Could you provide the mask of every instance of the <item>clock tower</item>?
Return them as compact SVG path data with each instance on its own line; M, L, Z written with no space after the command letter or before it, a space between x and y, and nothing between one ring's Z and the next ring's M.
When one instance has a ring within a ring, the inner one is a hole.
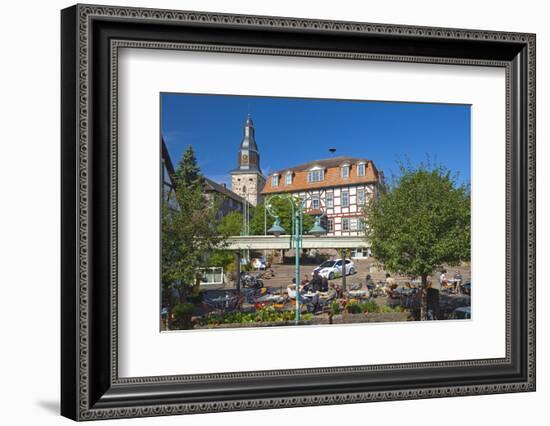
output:
M261 170L260 165L260 156L255 139L255 131L253 122L249 114L244 126L243 132L243 136L238 153L237 168L231 172L232 180L232 191L245 199L255 207L259 202L261 197L261 192L264 186L266 179Z

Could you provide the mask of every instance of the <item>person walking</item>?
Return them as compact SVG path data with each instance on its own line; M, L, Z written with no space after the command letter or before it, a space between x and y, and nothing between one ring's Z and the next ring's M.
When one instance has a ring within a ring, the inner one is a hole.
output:
M439 278L439 283L440 289L445 289L448 287L448 283L446 275L446 270L444 269L442 269Z
M458 271L457 269L453 277L455 280L455 293L458 295L463 293L462 289L463 277L460 273L459 269Z
M427 293L426 299L427 297L427 320L435 320L439 319L439 290L432 288L432 284L431 281L427 283L427 287L426 291Z

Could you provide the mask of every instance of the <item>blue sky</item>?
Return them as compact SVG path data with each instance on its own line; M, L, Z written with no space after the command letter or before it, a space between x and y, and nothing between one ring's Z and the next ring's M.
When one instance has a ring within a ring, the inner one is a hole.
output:
M161 130L175 166L189 144L193 146L203 174L218 182L230 183L229 171L236 167L237 153L242 136L242 129L248 113L252 115L264 174L313 160L332 157L329 148L336 148L336 156L353 156L371 159L379 169L383 170L387 178L398 171L398 161L419 164L429 156L432 162L443 164L454 173L458 172L460 182L470 183L470 105L356 101L213 95L163 94L161 96Z

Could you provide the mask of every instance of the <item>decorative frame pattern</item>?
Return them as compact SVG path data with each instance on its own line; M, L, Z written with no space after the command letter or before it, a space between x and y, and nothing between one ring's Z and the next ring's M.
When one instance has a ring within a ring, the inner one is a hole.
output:
M67 300L62 300L62 319L71 326L63 325L63 354L73 362L63 365L62 414L74 419L82 420L300 406L528 391L535 390L535 36L531 34L315 20L80 5L64 11L63 53L65 74L72 74L71 87L64 87L63 104L64 119L70 115L69 109L74 109L74 128L64 127L63 147L70 148L63 158L64 174L75 179L62 190L75 193L64 197L66 214L75 213L74 226L64 226L63 267L72 261L75 275L63 278L63 292L70 292L75 305L68 307ZM506 358L492 359L353 367L330 367L317 369L118 379L117 368L117 154L117 91L118 49L122 47L187 50L247 54L307 56L343 59L493 66L506 68L506 136L507 253L506 272ZM92 27L97 20L109 22L137 22L141 24L164 25L217 26L298 32L314 31L330 34L351 34L431 40L500 43L525 50L521 60L527 73L521 78L512 78L519 65L512 58L496 59L426 56L293 48L259 47L171 41L152 41L110 38L108 47L110 77L107 85L99 90L110 91L109 206L109 318L102 318L103 324L109 324L108 335L110 350L98 365L91 363L93 339L103 340L93 330L97 314L91 311L93 283L93 217L98 196L93 191L94 181L90 158L92 152L93 126L94 91L100 84L94 85L92 64L94 51ZM229 398L223 401L169 401L150 403L130 398L118 399L117 391L133 386L155 386L175 384L216 382L223 379L319 375L340 375L349 373L415 369L445 369L453 367L497 366L512 365L513 325L519 315L525 318L525 346L521 348L526 357L520 379L496 384L455 385L418 388L401 387L394 390L382 390L248 398ZM510 260L512 253L512 209L518 199L525 205L525 233L518 243L525 256L525 274L514 273ZM511 126L514 114L520 114L525 134L520 137L525 157L519 171L512 167L518 160L512 151L512 140L522 129ZM512 281L525 278L522 295L524 311L518 314L512 310ZM523 171L526 179L522 194L513 195L512 182ZM524 90L524 105L513 104L519 90ZM103 377L92 385L94 373ZM75 240L70 244L65 241L71 237Z

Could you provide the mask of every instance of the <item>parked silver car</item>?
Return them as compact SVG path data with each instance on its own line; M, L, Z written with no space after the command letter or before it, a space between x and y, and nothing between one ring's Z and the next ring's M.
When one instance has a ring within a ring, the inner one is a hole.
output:
M331 280L338 277L342 277L342 259L337 259L333 260L328 260L323 263L313 270L312 275L317 271L323 277L325 277ZM346 275L351 275L357 272L354 262L346 258L345 263L345 267Z

